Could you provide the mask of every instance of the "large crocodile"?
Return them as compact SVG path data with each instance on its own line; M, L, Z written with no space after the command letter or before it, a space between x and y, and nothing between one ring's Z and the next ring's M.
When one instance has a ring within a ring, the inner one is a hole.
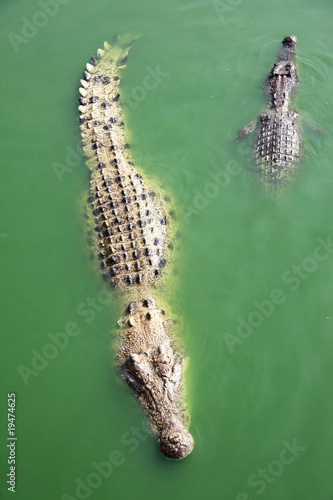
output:
M120 296L125 310L123 318L118 322L120 329L116 360L122 379L130 386L146 414L152 430L159 435L159 449L165 457L175 459L184 458L193 448L193 438L187 429L188 419L183 400L182 368L183 360L173 334L168 325L173 322L168 320L164 311L156 305L155 299L160 281L160 275L172 246L170 242L171 230L165 207L161 199L151 191L151 184L143 178L134 166L129 154L129 146L126 141L118 90L120 69L124 68L131 42L128 37L116 38L110 46L106 41L103 50L99 49L86 66L80 88L80 125L83 149L91 172L90 200L93 208L94 220L99 234L98 243L104 273Z
M293 177L300 157L299 115L290 108L290 100L298 85L298 79L296 67L296 44L297 40L295 36L289 35L284 38L277 59L267 77L264 86L268 99L268 104L260 116L255 151L255 161L264 183L271 186L282 186ZM249 134L257 127L257 119L241 130L238 134L239 138Z

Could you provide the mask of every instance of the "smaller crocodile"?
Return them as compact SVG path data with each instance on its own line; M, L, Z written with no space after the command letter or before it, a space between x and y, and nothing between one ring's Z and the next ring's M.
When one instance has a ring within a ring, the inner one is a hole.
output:
M282 41L282 46L276 60L265 81L264 88L268 98L268 104L260 115L259 120L255 120L239 131L237 137L240 138L250 134L253 130L258 129L255 152L255 163L264 183L268 186L275 187L283 186L294 177L295 171L300 159L301 145L299 127L299 115L291 109L290 104L291 98L298 85L298 77L296 67L296 36L288 35Z

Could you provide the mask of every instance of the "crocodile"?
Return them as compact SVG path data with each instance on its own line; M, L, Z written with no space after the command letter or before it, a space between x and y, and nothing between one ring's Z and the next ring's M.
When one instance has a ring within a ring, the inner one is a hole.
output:
M255 163L264 184L273 188L284 187L295 175L301 154L301 145L298 113L290 108L290 101L298 86L298 78L296 66L296 36L288 35L282 41L282 46L278 54L277 59L264 82L264 90L268 97L268 103L258 119L253 121L238 132L237 138L243 137L258 129L255 150Z
M104 276L119 296L124 312L119 322L115 360L120 377L130 387L147 417L149 428L158 436L159 450L168 459L182 459L192 451L193 439L188 430L189 418L185 405L183 375L184 355L172 327L173 321L158 304L156 298L161 281L162 271L169 259L172 246L172 225L168 217L165 202L153 189L152 181L145 180L132 161L126 136L120 101L119 85L120 81L119 73L124 68L133 39L125 36L115 38L111 44L105 42L103 49L99 49L86 66L79 90L79 116L82 144L90 172L90 214L96 229L96 247L99 255Z

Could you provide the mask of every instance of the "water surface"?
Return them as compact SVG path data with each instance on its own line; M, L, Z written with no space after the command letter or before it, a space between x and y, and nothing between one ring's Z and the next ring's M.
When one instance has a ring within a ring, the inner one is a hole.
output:
M333 257L332 202L332 8L331 1L282 0L272 6L263 0L222 2L173 0L167 3L150 0L33 2L3 0L1 4L2 120L1 242L2 274L2 364L1 429L6 437L6 392L17 392L17 500L150 498L254 500L328 500L332 498L331 398L332 306ZM144 431L144 420L132 396L117 379L112 369L109 334L119 317L117 302L102 303L100 291L106 286L91 264L83 230L82 202L89 186L88 172L78 148L77 100L79 81L86 62L103 42L127 31L143 35L132 47L120 87L134 160L147 174L155 176L177 202L180 244L175 271L178 290L170 289L166 297L180 323L189 361L186 376L188 400L195 451L180 464L164 460L158 453L155 439ZM237 130L259 114L265 102L260 87L278 52L282 38L289 33L298 36L300 86L296 104L303 119L305 158L296 181L279 201L264 195L253 172L249 151L253 138L238 146L230 140ZM8 471L5 440L1 441L1 498L10 498L4 478ZM150 71L160 72L156 88L145 92L144 81ZM56 350L48 347L67 328L69 342ZM310 127L311 120L323 129L321 133ZM45 361L36 358L43 352L50 357Z

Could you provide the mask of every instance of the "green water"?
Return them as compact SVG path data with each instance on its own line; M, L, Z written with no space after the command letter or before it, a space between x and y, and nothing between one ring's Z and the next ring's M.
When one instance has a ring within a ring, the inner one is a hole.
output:
M2 263L1 463L0 498L13 498L7 488L7 393L16 392L16 500L127 499L332 500L332 417L331 386L333 254L332 241L333 142L332 137L332 24L333 6L331 0L283 0L279 2L227 0L215 5L210 1L117 1L60 0L45 14L39 2L2 0L0 7L2 116L1 125L2 152L0 248ZM177 258L177 294L170 291L168 300L183 326L182 337L188 353L187 396L195 445L193 453L181 463L168 462L159 455L155 439L139 428L145 422L131 394L121 385L113 371L108 336L120 315L116 303L101 303L103 282L92 266L83 233L81 201L88 188L88 171L78 152L77 102L79 79L89 56L115 33L143 33L130 52L121 87L134 160L144 171L155 176L174 198L179 208L180 248ZM259 113L265 101L259 88L274 60L284 35L297 35L301 84L296 102L299 112L322 128L321 134L304 124L305 159L295 183L279 202L264 195L252 170L248 150L253 138L238 146L229 138ZM153 89L144 88L149 70L162 73ZM53 336L67 328L67 345L56 349ZM49 359L36 361L36 354L45 352Z

